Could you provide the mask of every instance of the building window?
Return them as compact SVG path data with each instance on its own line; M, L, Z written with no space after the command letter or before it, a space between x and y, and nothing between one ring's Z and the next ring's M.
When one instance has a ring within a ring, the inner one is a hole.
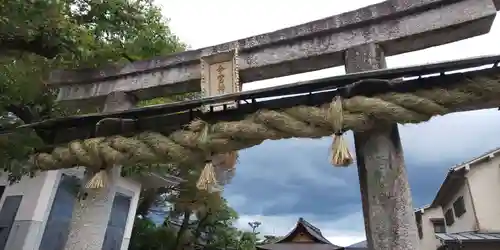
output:
M102 249L107 249L112 250L121 248L122 243L125 230L131 202L131 197L118 192L117 192L114 199L107 227L104 238L103 247Z
M0 238L0 250L12 249L12 247L7 248L7 241L12 228L22 200L23 196L19 195L20 196L7 196L4 200L3 206L0 211L0 227L1 231ZM17 231L14 231L14 235L10 236L16 236ZM14 230L18 230L15 227Z
M434 231L436 233L444 233L446 232L446 228L444 220L440 219L438 220L432 220Z
M466 212L464 200L463 196L460 196L453 204L453 209L456 217L458 218L460 217Z
M451 208L446 211L444 217L445 215L445 221L447 226L451 226L454 222L454 218L453 211Z
M41 250L57 250L64 249L68 235L69 230L71 225L73 209L75 204L75 187L81 184L78 178L64 174L62 174L52 202L51 207L42 236L40 245L38 249Z

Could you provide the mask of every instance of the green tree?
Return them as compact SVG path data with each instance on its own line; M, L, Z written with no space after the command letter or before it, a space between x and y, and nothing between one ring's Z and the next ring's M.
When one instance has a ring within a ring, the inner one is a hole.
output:
M240 232L241 236L239 238L239 242L238 249L241 250L254 250L257 244L258 239L257 237L258 233L243 231Z
M170 192L163 201L172 205L163 225L153 228L147 226L144 230L150 232L147 234L142 234L135 236L131 241L131 250L141 250L145 249L158 250L170 250L191 249L196 245L202 245L207 247L207 249L238 249L240 236L240 232L233 225L238 216L236 212L228 206L227 201L220 196L220 194L201 191L197 190L194 184L194 178L184 177L188 181L180 185L179 189ZM152 236L158 237L156 241L162 241L161 247L157 244L154 246L148 243L141 243L144 241L153 241ZM134 230L143 230L145 224L140 224L140 229L138 224ZM172 237L165 237L165 232L174 232ZM151 248L144 248L144 245L149 245Z
M110 0L106 1L84 0L16 0L16 1L0 1L0 128L15 126L24 123L30 123L57 116L67 115L72 112L56 105L54 101L55 91L48 88L47 83L50 72L57 69L67 69L97 67L112 64L120 64L181 51L187 47L170 31L167 21L161 14L160 9L154 5L152 0ZM11 172L11 180L15 181L22 175L31 172L22 162L35 146L39 146L47 136L47 131L34 131L37 136L26 138L25 133L17 134L13 137L0 139L0 163L4 170Z
M282 239L284 237L279 236L269 235L263 235L264 239L261 241L257 243L260 244L268 244L276 242Z
M106 1L84 0L16 0L18 1L0 1L0 128L7 128L60 116L65 116L77 112L59 106L54 102L56 93L47 85L50 72L57 69L89 68L112 64L122 64L181 51L186 48L170 30L158 7L153 4L153 0L110 0ZM194 241L212 246L220 246L226 249L248 249L238 247L246 245L250 235L236 229L233 224L237 215L220 196L199 192L190 187L180 189L177 193L170 190L154 190L142 197L143 205L142 211L148 211L152 203L160 201L158 193L167 194L174 207L170 217L183 219L181 225L175 226L168 222L158 227L146 219L138 219L135 224L130 249L141 250L169 250L183 248L185 243ZM10 175L11 181L17 181L21 176L33 172L23 163L35 146L41 146L47 135L45 131L24 131L7 137L0 137L0 164ZM147 105L199 97L196 93L144 101L139 105ZM133 172L146 166L128 169ZM171 170L172 166L166 166L165 169Z
M169 204L168 214L164 224L155 230L166 230L165 228L175 231L175 238L168 238L169 242L163 242L164 248L153 248L159 250L167 249L171 250L184 249L189 249L195 245L202 245L209 249L222 249L245 250L254 249L256 240L257 233L251 232L242 232L235 227L235 223L238 218L237 212L229 206L228 202L218 193L211 193L198 190L195 185L198 175L195 171L189 170L189 168L179 168L183 170L178 173L185 181L174 190L170 190L167 195L162 195L163 200L159 203ZM142 241L145 237L133 239ZM139 250L142 248L131 248L131 250Z
M172 250L171 245L175 240L177 233L172 227L167 225L157 226L153 222L146 218L136 218L134 224L133 231L130 242L129 249L132 250Z

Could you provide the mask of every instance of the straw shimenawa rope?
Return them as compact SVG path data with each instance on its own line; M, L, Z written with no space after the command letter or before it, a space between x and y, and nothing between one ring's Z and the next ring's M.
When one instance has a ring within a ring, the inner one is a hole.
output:
M132 164L139 162L144 163L170 162L181 163L197 163L207 161L207 155L230 152L254 146L268 139L274 140L294 137L311 138L318 138L349 130L362 131L369 129L376 123L382 122L406 124L424 122L437 115L442 115L459 110L469 106L496 101L498 103L500 91L500 77L497 73L467 79L463 78L448 89L441 88L423 89L410 93L386 93L370 97L362 96L355 96L344 100L334 99L334 109L329 103L320 107L300 106L279 110L260 110L242 120L229 122L223 121L212 124L197 120L192 122L186 129L176 131L167 136L153 132L143 132L133 137L113 136L106 138L96 138L73 141L67 145L55 148L52 153L39 153L32 158L39 169L46 170L69 168L76 166L85 166L95 171L105 166ZM348 164L350 155L343 150L339 151L345 156L337 157L334 163ZM340 145L341 140L338 136L335 141Z

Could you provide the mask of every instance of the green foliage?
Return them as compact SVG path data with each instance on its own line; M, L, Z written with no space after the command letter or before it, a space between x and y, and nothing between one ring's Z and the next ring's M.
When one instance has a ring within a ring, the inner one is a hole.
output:
M4 1L0 6L0 16L4 17L0 22L0 60L2 68L0 68L0 84L2 91L0 106L4 107L10 104L26 104L37 100L40 94L46 92L46 83L50 71L62 68L66 69L77 68L97 67L112 64L122 64L129 61L140 60L181 51L185 49L185 45L178 40L171 32L158 7L154 6L150 0L137 0L133 1L123 0L104 1L82 0L49 1L45 0L19 0L17 1ZM46 52L53 47L58 52L53 59L47 59ZM44 98L50 102L54 98Z
M210 193L198 190L195 185L198 175L190 171L186 171L187 168L180 168L182 171L177 174L186 181L181 183L175 190L169 190L163 195L157 196L156 205L168 204L168 206L164 206L169 213L163 225L156 227L156 230L175 230L176 236L173 240L169 237L169 242L164 242L163 248L151 248L151 250L162 250L166 249L173 250L187 250L191 249L196 245L201 245L208 249L253 250L256 242L256 234L252 232L243 232L235 227L235 223L238 218L237 212L229 206L226 200L217 193ZM129 248L132 250L142 250L142 248ZM144 238L135 238L134 240L144 240ZM143 200L148 201L147 196ZM164 239L158 238L158 242ZM138 242L136 245L143 244Z
M253 232L240 232L241 234L239 241L238 248L242 250L254 250L256 246L258 240L257 237L258 234Z
M151 0L110 0L106 1L84 0L18 0L14 1L0 1L0 127L4 128L26 123L30 123L53 117L64 116L75 112L60 107L54 102L57 91L49 88L47 84L50 72L57 69L68 69L98 67L111 64L123 64L130 61L147 59L156 56L165 55L184 50L186 46L173 35L159 9ZM39 138L32 138L34 133L29 132L7 137L3 136L0 141L0 165L11 172L13 181L32 171L21 163L12 165L11 163L27 157L44 137L42 131L36 131Z
M21 177L26 175L31 176L35 176L35 170L33 165L26 163L26 155L29 155L33 150L32 145L43 145L36 135L30 135L33 131L23 131L26 133L16 133L0 139L0 148L3 150L0 150L0 166L4 172L8 172L8 179L10 183L14 183L18 181Z
M193 249L195 245L202 246L207 250L219 250L223 249L232 250L254 250L257 240L257 233L237 229L234 224L238 218L238 214L228 205L226 200L222 198L217 194L212 194L197 192L196 193L189 190L181 190L181 192L174 194L167 198L173 206L173 208L163 225L155 226L149 220L139 219L134 228L133 235L131 241L130 250L176 250L180 249L185 250ZM171 221L183 221L180 225Z
M17 0L0 2L0 128L14 127L21 124L35 122L50 118L72 114L76 112L57 105L54 100L57 91L49 88L47 84L50 72L57 69L69 69L99 67L111 64L121 64L182 51L186 48L170 30L158 7L153 4L153 0ZM189 168L160 164L152 166L132 166L126 168L125 175L141 174L144 170L149 171L154 168L165 173L175 173L188 180L178 192L160 196L168 190L153 194L153 199L143 199L158 202L169 202L173 208L165 224L158 227L146 219L136 219L130 246L131 250L166 250L191 249L194 243L206 245L208 249L225 249L252 250L256 241L256 233L237 230L234 224L239 215L218 195L200 192L192 185L196 182L197 174ZM24 175L33 175L34 169L24 161L35 147L43 146L44 131L20 131L6 136L0 136L0 166L9 173L9 179L14 182ZM190 93L140 102L142 106L199 98L200 93ZM173 219L182 221L180 227L168 222Z
M130 60L138 60L183 50L185 46L171 33L158 7L154 5L152 0L110 0L106 1L84 0L20 0L16 1L3 1L0 5L0 43L2 49L30 52L49 58L55 57L76 59L71 62L65 61L70 65L81 66L97 66L109 63L119 62L123 59Z
M176 231L169 227L164 225L160 226L156 226L153 222L148 219L144 219L136 218L134 225L133 231L130 242L129 249L132 250L170 250L172 246L172 242L174 242L176 237Z
M258 243L261 244L268 244L276 242L282 239L284 237L269 235L263 235L264 239Z
M69 6L62 1L22 0L17 1L2 1L0 4L0 36L2 49L12 49L33 52L48 57L53 57L60 53L63 47L75 47L76 41L72 40L78 32L77 26L73 25L72 20L63 15L69 12L64 8Z
M149 100L144 100L139 103L138 106L149 106L174 102L178 102L182 101L199 99L201 96L201 92L195 92L193 93L189 93L177 95L170 96L168 97L162 97Z

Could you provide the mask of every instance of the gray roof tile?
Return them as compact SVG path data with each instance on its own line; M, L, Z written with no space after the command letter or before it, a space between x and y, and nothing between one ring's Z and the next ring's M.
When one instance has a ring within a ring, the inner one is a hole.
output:
M453 241L460 241L464 242L468 241L483 242L500 242L500 233L496 233L476 232L461 232L457 233L436 233L436 237L441 240L446 242Z

